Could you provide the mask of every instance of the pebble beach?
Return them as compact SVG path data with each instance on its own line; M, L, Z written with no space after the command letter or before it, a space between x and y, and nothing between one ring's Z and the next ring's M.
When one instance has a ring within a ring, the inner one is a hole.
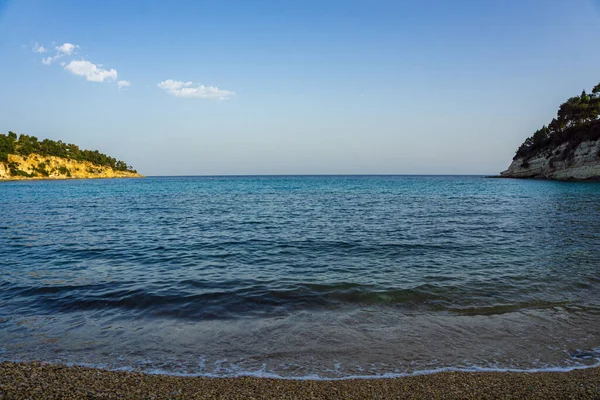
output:
M231 378L182 377L163 375L153 375L136 372L108 371L84 367L71 367L51 364L2 362L0 366L0 399L274 399L490 399L600 399L600 368L594 368L562 372L518 373L492 372L477 373L461 372L449 372L389 379L305 380L289 380L245 377Z

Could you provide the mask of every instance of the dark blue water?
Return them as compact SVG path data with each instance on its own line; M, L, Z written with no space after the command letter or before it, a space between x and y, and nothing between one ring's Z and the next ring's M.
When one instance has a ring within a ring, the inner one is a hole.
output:
M600 352L600 184L490 179L479 177L329 176L325 177L199 177L108 180L10 182L0 183L0 358L90 364L106 367L222 376L248 374L294 377L334 377L392 375L449 368L470 369L563 369L597 364Z

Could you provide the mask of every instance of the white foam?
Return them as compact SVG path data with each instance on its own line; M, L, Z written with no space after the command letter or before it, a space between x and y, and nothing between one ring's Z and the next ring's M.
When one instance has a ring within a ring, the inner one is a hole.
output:
M501 368L479 367L446 367L408 372L391 372L379 374L367 375L349 375L341 377L323 377L316 373L303 376L283 376L276 373L268 372L262 369L258 371L241 371L226 373L189 373L173 372L159 368L141 371L153 375L162 375L184 377L228 378L249 377L268 379L297 380L315 380L332 381L358 379L389 379L425 375L448 372L459 372L474 373L481 372L485 373L492 372L509 372L528 373L551 372L567 372L584 369L600 367L600 359L595 364L589 365L581 365L565 367L552 366L541 368L524 369L522 368Z
M75 366L93 368L111 371L141 372L151 375L160 375L184 377L228 378L249 377L268 379L333 381L355 379L389 379L449 372L483 373L496 372L532 373L547 372L565 372L600 367L600 357L594 357L595 362L591 364L578 364L567 366L549 366L526 368L502 367L495 366L444 367L411 371L412 372L400 372L396 369L392 372L370 374L366 375L348 375L336 377L322 376L316 373L299 376L285 376L267 370L267 365L263 363L260 369L252 371L233 363L226 365L227 359L216 360L213 364L213 372L205 371L205 358L201 357L198 364L198 372L181 372L160 368L137 368L129 366L112 367L104 363L95 364L91 363L63 362L42 362L46 364L62 364L70 367ZM341 363L336 363L333 369L323 369L323 372L330 372L343 373ZM0 361L25 362L30 360L23 360L7 359L0 357ZM361 366L355 366L360 371L365 371ZM593 350L593 354L599 354L597 350Z

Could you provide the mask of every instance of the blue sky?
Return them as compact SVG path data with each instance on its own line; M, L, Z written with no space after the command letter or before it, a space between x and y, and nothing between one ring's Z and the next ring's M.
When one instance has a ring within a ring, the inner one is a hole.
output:
M146 175L258 174L343 174L366 173L417 174L493 174L508 166L517 146L536 129L550 121L561 101L600 82L600 0L462 1L439 0L407 1L143 1L0 1L0 132L12 131L71 142L124 159Z

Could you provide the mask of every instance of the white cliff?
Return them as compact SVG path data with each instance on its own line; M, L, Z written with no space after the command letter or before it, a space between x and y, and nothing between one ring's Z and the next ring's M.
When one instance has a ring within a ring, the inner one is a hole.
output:
M501 172L501 177L512 178L532 178L566 180L585 180L600 179L600 139L593 141L584 141L575 147L568 142L564 143L557 147L545 150L525 160L522 158L518 158L513 161L507 170Z

